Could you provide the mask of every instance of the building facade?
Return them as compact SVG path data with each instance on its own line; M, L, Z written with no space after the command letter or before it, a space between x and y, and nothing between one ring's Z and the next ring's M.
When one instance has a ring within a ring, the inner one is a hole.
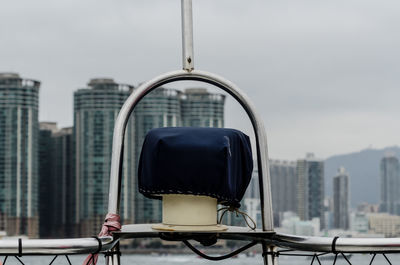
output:
M52 135L58 130L56 122L40 122L39 125L39 196L39 215L40 219L39 230L39 234L40 238L52 238L54 228L54 210L55 208L53 204L55 194L52 192L56 181L53 174L53 168L54 148Z
M323 229L325 224L324 219L324 162L321 160L315 158L313 154L307 154L307 157L304 159L297 160L297 164L296 171L298 182L298 214L301 220L310 220L313 218L319 218L321 223L321 228Z
M55 227L54 231L56 236L61 237L74 237L78 236L77 232L78 228L74 222L76 211L75 209L76 201L75 195L76 181L74 177L73 156L74 158L73 149L73 127L67 127L59 130L52 135L54 148L53 149L54 155L52 169L53 167L53 175L57 177L57 185L54 190L57 195L55 198L56 209L55 210Z
M399 237L400 235L400 216L391 215L386 213L370 213L369 215L368 213L369 228L372 233L378 234L382 234L386 237Z
M76 200L76 208L75 223L79 224L81 236L97 234L103 223L107 211L113 134L114 124L121 107L134 87L130 85L119 84L108 78L91 79L87 88L78 89L74 94L74 145L75 161L74 166L76 186L75 192ZM133 196L134 187L133 180L134 171L133 136L133 124L131 119L127 126L124 151L122 175L121 209L120 214L123 223L132 223L134 214Z
M75 216L75 180L73 172L73 127L58 129L56 122L40 122L39 145L39 173L40 193L39 198L40 220L39 233L41 238L52 238L73 237L80 236L77 232L77 228L73 221Z
M392 214L400 215L400 182L399 161L395 155L391 153L387 153L381 160L380 165L380 184L381 188L380 193L381 200L380 207L380 212L386 212Z
M349 192L349 176L344 167L340 167L338 171L338 175L333 178L333 200L334 228L340 228L338 229L348 230L350 225L349 222L350 199Z
M137 177L137 173L138 163L144 139L148 131L154 128L165 127L172 127L180 126L182 125L180 100L181 92L177 90L163 88L161 87L151 92L139 102L134 111L135 135L135 170L135 197L134 201L135 205L135 223L152 223L161 221L161 201L157 200L153 200L146 198L138 192Z
M298 184L296 172L296 162L292 161L276 160L270 160L270 173L271 185L272 201L274 216L274 224L279 227L283 212L287 212L290 211L296 213L297 211L297 188Z
M39 129L38 120L38 104L40 82L35 80L24 79L15 73L1 73L0 76L0 230L5 230L8 235L26 235L30 237L38 237L39 222L38 199L38 136Z
M185 90L181 97L182 125L188 127L215 127L220 128L224 127L224 110L225 96L221 94L213 93L208 92L205 88L190 88Z

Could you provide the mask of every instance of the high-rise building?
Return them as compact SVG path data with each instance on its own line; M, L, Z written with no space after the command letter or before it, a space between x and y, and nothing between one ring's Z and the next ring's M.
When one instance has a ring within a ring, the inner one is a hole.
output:
M24 79L15 73L1 73L0 76L0 230L5 230L8 235L27 235L30 237L37 237L39 220L38 211L38 135L39 130L38 121L38 103L40 82L35 80Z
M269 163L271 184L273 212L274 216L274 226L280 226L284 211L285 212L290 212L297 213L297 185L296 166L296 162L280 160L274 160L270 159ZM257 161L254 161L253 172L252 178L244 196L243 203L248 214L255 220L257 220L257 225L261 227L261 210L260 205L259 182L258 176Z
M270 171L272 203L273 207L274 217L274 225L279 226L281 217L283 213L289 211L293 212L297 212L297 189L296 162L291 161L275 160L270 160Z
M349 210L350 205L349 188L349 176L345 170L342 166L338 171L338 175L333 178L333 200L334 228L338 228L346 230L350 229L349 228Z
M76 212L75 211L75 188L76 186L73 169L73 127L66 127L68 128L63 128L53 133L52 137L53 149L52 170L56 184L53 189L55 209L54 210L54 237L70 237L79 236L76 232L78 227L74 221Z
M381 195L380 193L381 200L380 207L380 211L398 215L400 214L400 182L399 165L399 161L396 156L392 153L386 153L384 157L381 159L380 166L380 177Z
M208 92L205 88L189 88L184 91L181 98L182 122L182 126L195 127L217 127L219 128L224 127L224 108L225 96L221 94L213 93Z
M39 230L39 236L42 238L51 238L53 234L54 214L55 205L53 205L55 195L53 191L57 181L53 172L53 167L54 147L52 135L58 130L56 122L40 122L39 125L39 196L39 215L40 219Z
M298 183L298 214L301 220L310 220L313 218L320 218L321 228L324 228L324 162L321 160L315 158L313 154L307 154L307 157L304 159L297 160L297 168L296 168Z
M165 127L174 127L182 125L180 100L181 92L177 90L163 88L161 87L156 89L147 95L136 107L134 111L135 133L135 169L137 169L139 159L144 139L148 131L154 128ZM135 223L161 222L161 201L146 198L138 192L137 177L137 170L135 170L135 200Z
M56 122L40 122L39 153L39 175L40 191L39 200L40 224L39 233L41 238L49 238L72 237L80 235L76 231L78 226L74 223L75 209L75 179L73 173L73 143L72 139L73 131L73 127L58 129Z
M67 127L61 129L53 134L54 154L53 174L58 177L58 187L54 190L58 193L58 197L56 201L59 208L56 212L58 217L57 219L57 227L60 227L54 231L62 237L78 237L78 228L76 223L74 222L76 214L76 199L75 195L76 187L76 182L73 169L74 169L73 161L74 155L73 150L73 127Z
M119 84L108 78L91 79L87 88L78 89L74 94L74 139L76 191L76 216L75 222L80 224L80 235L95 235L102 226L107 211L113 132L114 124L121 107L133 89L132 85ZM123 162L122 177L121 218L124 223L132 223L134 214L133 193L134 189L133 178L134 173L133 134L133 123L131 119L127 126Z

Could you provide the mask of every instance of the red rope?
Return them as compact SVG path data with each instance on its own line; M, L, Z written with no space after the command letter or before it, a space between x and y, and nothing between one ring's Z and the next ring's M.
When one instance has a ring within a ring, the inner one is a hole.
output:
M119 231L120 231L121 227L120 220L120 216L117 214L107 213L106 218L98 237L108 236L112 236L112 232ZM83 264L84 265L96 265L98 258L98 254L90 254L85 260Z

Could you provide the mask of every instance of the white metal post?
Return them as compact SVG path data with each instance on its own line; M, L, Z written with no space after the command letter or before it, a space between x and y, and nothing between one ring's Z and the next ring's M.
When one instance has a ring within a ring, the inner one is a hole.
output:
M194 69L194 65L193 44L193 30L192 7L192 0L181 0L182 27L182 42L183 70L190 72Z

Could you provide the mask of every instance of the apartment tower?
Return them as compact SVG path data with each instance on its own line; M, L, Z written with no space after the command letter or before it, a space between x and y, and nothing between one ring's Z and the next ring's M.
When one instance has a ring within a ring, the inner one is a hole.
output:
M38 207L38 103L40 82L35 80L21 78L17 73L0 73L0 230L5 230L9 236L16 235L26 235L30 237L38 237L38 225L39 224Z
M381 159L380 166L380 176L381 196L380 211L385 212L396 215L400 215L400 181L399 166L399 162L398 158L393 153L389 152Z
M119 84L108 78L98 78L90 80L88 87L77 90L74 94L74 138L76 193L76 211L75 222L79 224L81 236L97 234L103 223L108 204L108 197L113 134L114 124L121 107L133 89L132 85ZM133 123L129 121L125 137L125 143L122 176L121 218L124 223L132 223L134 214L133 195L134 156L133 151Z
M297 212L298 201L297 200L297 189L298 183L296 173L296 162L292 161L278 160L270 160L270 169L271 189L272 201L274 216L274 224L279 226L283 212Z
M333 205L334 223L334 227L339 229L348 230L350 225L349 224L350 197L349 194L349 176L344 167L340 167L337 175L333 179Z
M224 110L225 96L221 94L208 92L207 89L201 88L189 88L184 91L181 98L182 122L182 126L193 127L215 127L220 128L224 127Z
M324 162L321 160L315 158L313 154L309 153L305 159L301 159L297 160L297 166L296 171L298 182L298 214L301 220L310 220L313 218L320 218L321 228L324 228Z

